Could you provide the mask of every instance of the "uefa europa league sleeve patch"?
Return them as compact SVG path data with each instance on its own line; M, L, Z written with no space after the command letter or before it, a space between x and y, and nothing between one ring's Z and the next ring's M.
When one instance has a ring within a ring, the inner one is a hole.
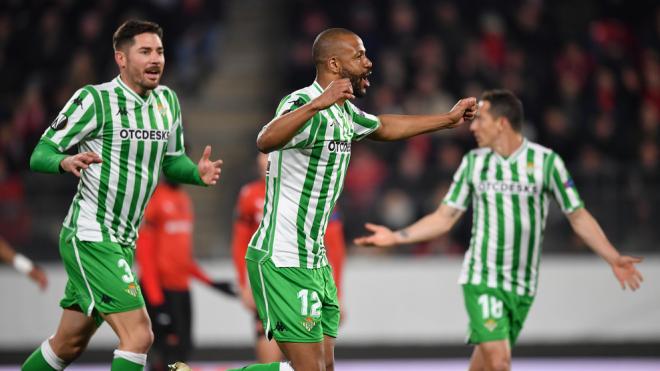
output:
M68 122L68 118L65 114L60 114L54 119L50 125L51 128L56 131L61 130L65 128Z

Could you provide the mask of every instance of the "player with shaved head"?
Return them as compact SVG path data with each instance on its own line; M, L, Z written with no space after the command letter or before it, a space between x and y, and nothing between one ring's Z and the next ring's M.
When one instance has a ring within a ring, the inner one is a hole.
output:
M259 151L269 154L264 212L260 226L251 239L246 257L249 278L258 312L268 339L274 338L290 363L263 364L247 366L242 370L282 370L311 371L334 370L334 348L340 314L336 287L326 255L324 236L333 208L342 189L351 153L351 144L366 137L382 141L392 141L438 130L451 128L473 118L476 111L476 98L461 99L448 113L415 116L403 115L373 115L363 112L353 104L352 100L366 95L373 66L360 37L347 29L333 28L324 31L316 37L312 50L316 68L316 78L312 84L285 96L278 105L275 116L260 132L256 141Z

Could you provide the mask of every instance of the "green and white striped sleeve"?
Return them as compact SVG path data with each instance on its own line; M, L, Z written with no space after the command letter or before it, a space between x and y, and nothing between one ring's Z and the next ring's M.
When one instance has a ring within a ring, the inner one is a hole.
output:
M351 114L353 124L354 132L353 141L358 141L362 139L377 130L380 126L380 121L377 116L364 112L357 107L349 101L346 101L346 106Z
M472 161L471 155L468 153L463 158L458 168L453 177L453 181L447 194L443 200L443 203L460 210L464 211L468 208L472 192L472 187L470 183L470 172Z
M70 148L84 140L89 136L96 137L98 130L102 125L100 96L97 90L91 86L85 86L74 93L64 107L42 135L42 140L46 141L54 145L59 151L64 152Z
M184 138L182 124L182 118L180 106L178 98L174 91L169 90L166 95L167 99L172 111L173 121L171 134L168 140L166 156L177 156L185 154L184 142Z
M553 196L558 203L564 213L568 214L584 206L583 202L580 197L574 182L563 161L559 156L553 153L551 161L549 164L549 187Z
M309 140L312 133L312 127L315 122L318 126L319 117L319 113L307 121L303 125L294 136L282 149L296 148L300 148L304 147L312 141ZM294 93L289 95L288 95L281 100L276 111L275 118L277 118L301 107L310 101L310 97L308 95L301 93Z

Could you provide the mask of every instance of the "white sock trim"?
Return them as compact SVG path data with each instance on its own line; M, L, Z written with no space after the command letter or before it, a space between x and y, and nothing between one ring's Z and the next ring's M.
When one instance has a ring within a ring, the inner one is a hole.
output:
M116 349L115 351L114 349L114 358L122 358L136 364L139 364L145 366L147 358L147 354L142 354L126 351Z
M42 355L47 363L53 368L58 371L63 370L67 366L67 362L58 357L54 352L52 348L49 343L49 339L46 339L41 345L40 347Z
M282 371L293 371L295 370L291 367L290 363L286 362L282 362L281 361L279 370Z

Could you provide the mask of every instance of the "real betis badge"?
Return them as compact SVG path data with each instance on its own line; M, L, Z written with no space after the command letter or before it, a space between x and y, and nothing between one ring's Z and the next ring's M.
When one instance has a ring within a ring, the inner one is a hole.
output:
M316 324L316 321L311 317L306 317L304 321L302 322L303 326L307 329L310 333L315 326Z
M68 118L65 114L60 114L54 119L50 125L50 127L54 130L60 130L65 128L68 122Z
M125 290L127 293L135 297L137 296L138 292L137 287L134 283L130 283L126 289Z

